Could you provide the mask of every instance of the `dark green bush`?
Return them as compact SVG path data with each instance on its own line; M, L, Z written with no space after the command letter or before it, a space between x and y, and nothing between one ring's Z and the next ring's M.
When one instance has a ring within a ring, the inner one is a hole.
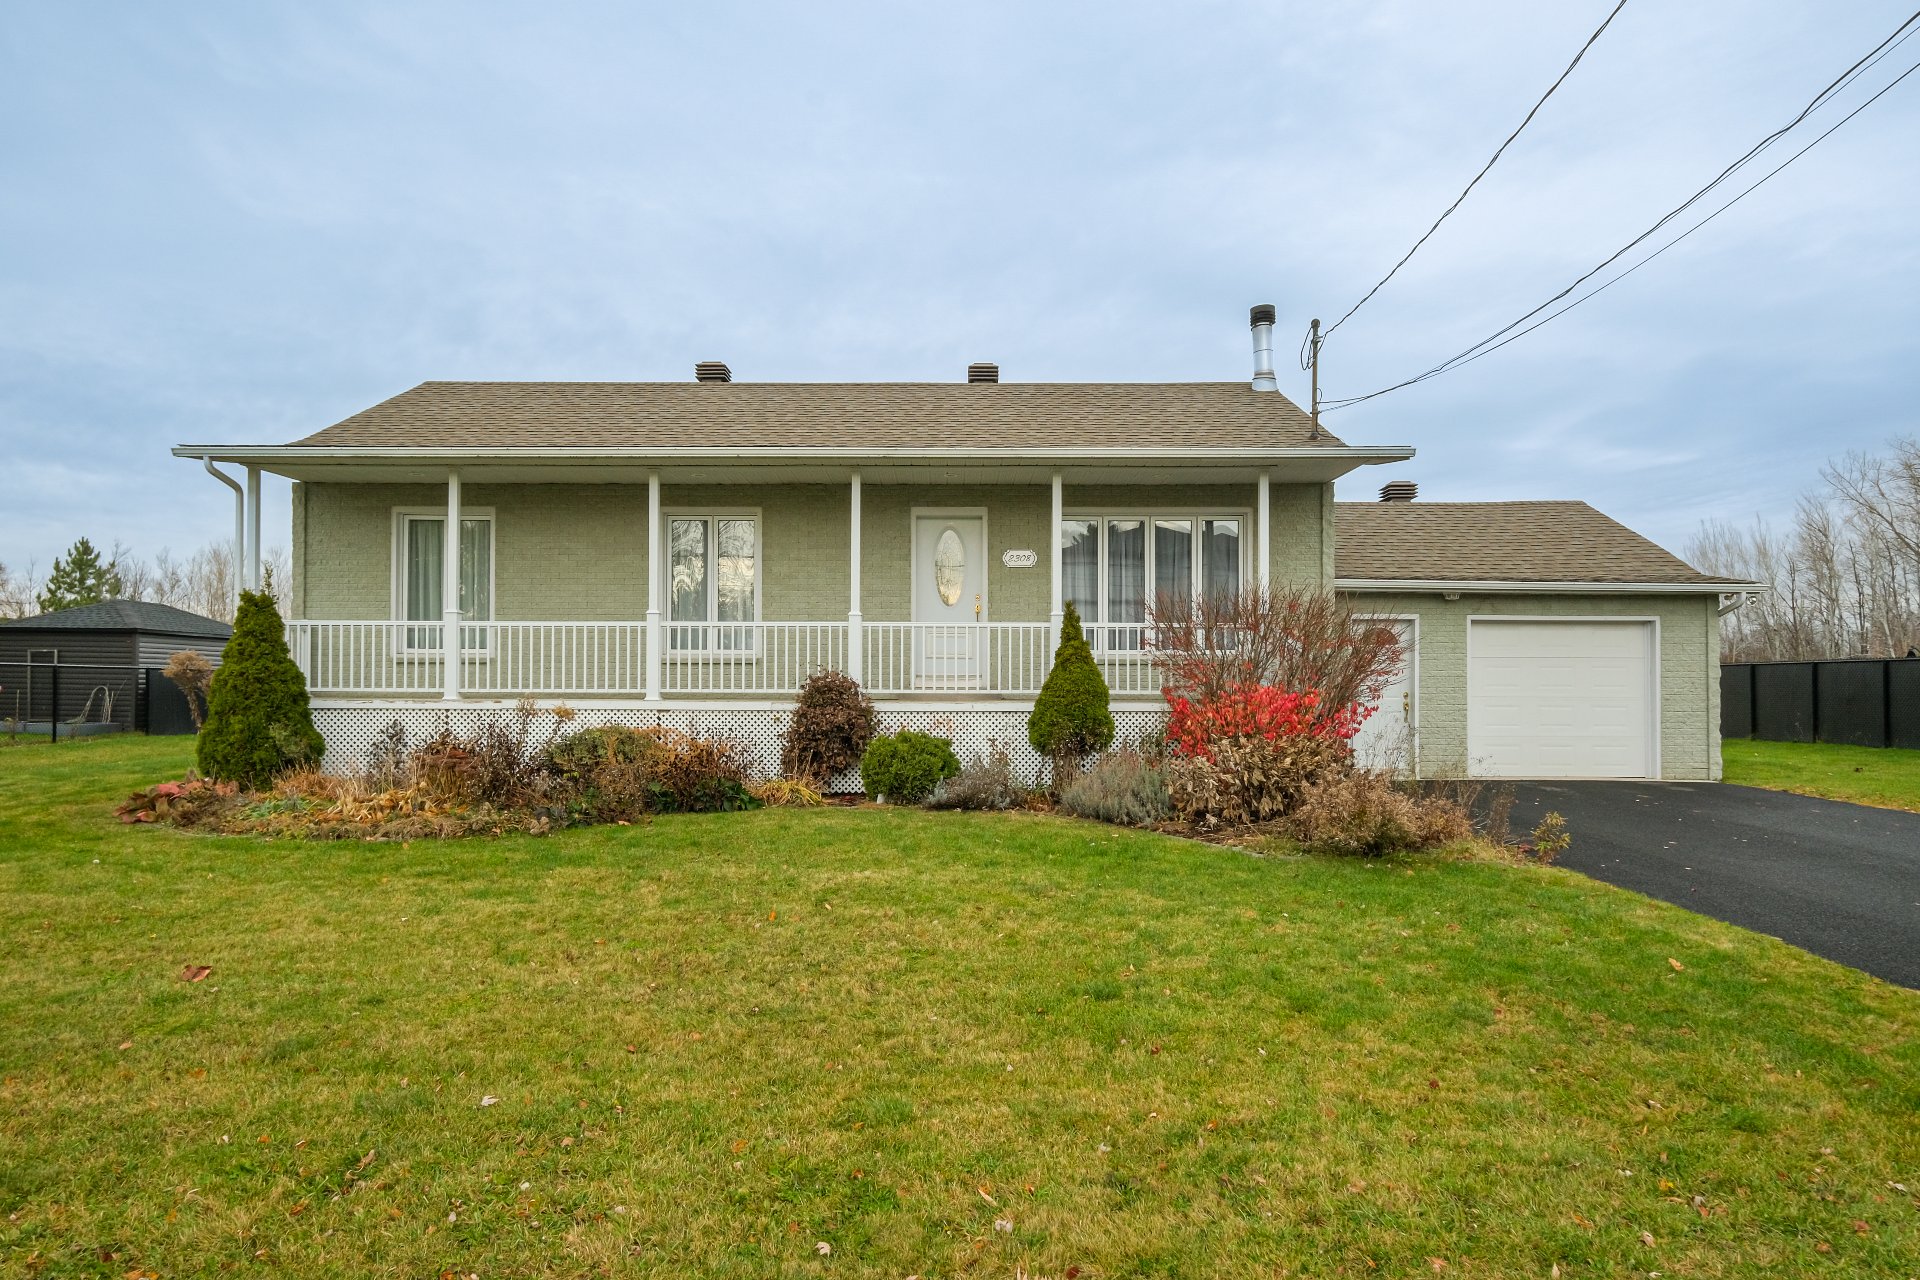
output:
M1068 602L1053 665L1028 720L1029 741L1035 750L1055 761L1076 764L1087 755L1106 750L1112 743L1115 730L1110 708L1110 693L1084 635L1077 609Z
M944 780L956 777L962 770L949 739L903 729L895 734L876 737L869 744L861 760L861 777L863 786L868 795L899 804L917 804L926 800Z
M837 671L821 671L808 678L800 689L782 750L782 771L785 777L819 786L860 760L876 730L877 714L873 703L854 679Z
M198 769L208 777L259 788L290 767L319 760L326 746L313 724L305 680L286 648L284 624L270 595L242 591L233 632L211 684L206 718L197 742Z

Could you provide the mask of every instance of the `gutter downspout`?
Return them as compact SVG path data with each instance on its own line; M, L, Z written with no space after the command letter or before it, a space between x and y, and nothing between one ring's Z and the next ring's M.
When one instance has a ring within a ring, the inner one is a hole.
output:
M239 482L216 468L210 457L202 457L203 466L208 473L233 490L235 497L234 535L233 539L231 579L233 587L232 600L237 614L242 575L244 575L246 514L245 492Z

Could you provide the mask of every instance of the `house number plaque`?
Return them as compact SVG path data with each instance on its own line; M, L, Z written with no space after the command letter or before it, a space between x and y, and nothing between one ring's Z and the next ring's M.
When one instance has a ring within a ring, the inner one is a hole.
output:
M1037 563L1037 553L1031 549L1010 549L1003 552L1001 559L1004 566L1008 568L1033 568Z

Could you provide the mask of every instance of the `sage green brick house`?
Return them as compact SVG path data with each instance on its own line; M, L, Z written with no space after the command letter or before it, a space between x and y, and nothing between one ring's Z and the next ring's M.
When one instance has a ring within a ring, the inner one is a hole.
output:
M1707 778L1717 770L1717 612L1749 585L1710 579L1582 504L1335 504L1332 482L1361 468L1410 460L1410 446L1351 444L1329 435L1273 386L1269 308L1255 308L1252 382L1141 384L1002 383L988 364L949 384L754 384L706 362L687 383L427 383L283 446L177 446L234 488L245 576L258 580L260 474L293 480L290 646L307 679L330 762L350 767L394 720L415 735L470 726L524 698L571 707L578 723L664 724L735 736L771 769L795 690L813 670L837 668L862 681L890 723L945 733L966 752L999 743L1030 769L1023 722L1047 670L1065 604L1076 606L1109 683L1122 735L1152 734L1165 708L1148 650L1148 602L1162 593L1232 592L1255 585L1342 589L1403 632L1409 659L1360 743L1368 757L1429 773ZM244 467L244 488L215 464Z

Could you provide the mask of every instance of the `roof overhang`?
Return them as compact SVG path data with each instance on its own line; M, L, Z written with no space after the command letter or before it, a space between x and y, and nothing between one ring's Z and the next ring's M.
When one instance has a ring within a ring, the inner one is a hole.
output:
M253 467L299 481L424 483L444 481L449 471L458 469L464 482L641 483L656 470L664 482L842 482L857 468L869 482L1046 482L1054 472L1079 483L1242 482L1263 469L1276 481L1326 483L1365 465L1405 461L1416 454L1411 446L1301 446L1264 449L1124 448L942 448L936 449L683 447L640 449L586 447L485 449L211 445L183 444L172 449L173 456Z
M1476 580L1391 579L1336 578L1335 587L1337 591L1361 593L1454 594L1528 594L1577 595L1586 594L1657 595L1665 594L1694 595L1724 595L1751 594L1764 590L1764 584L1755 582L1713 583L1663 583Z

